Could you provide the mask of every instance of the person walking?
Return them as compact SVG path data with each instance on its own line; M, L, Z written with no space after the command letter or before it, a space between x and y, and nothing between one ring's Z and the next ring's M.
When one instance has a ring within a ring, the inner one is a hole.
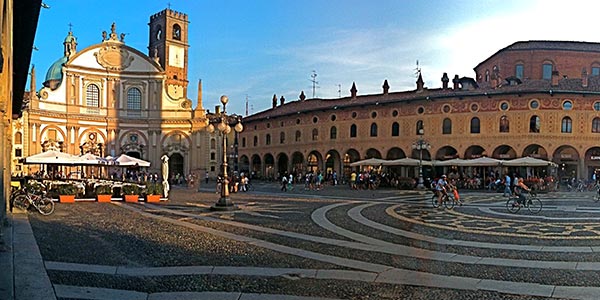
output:
M283 175L281 178L281 191L287 192L288 177L287 175Z
M503 196L508 197L509 197L512 195L511 188L511 177L510 177L507 172L505 175L504 190Z

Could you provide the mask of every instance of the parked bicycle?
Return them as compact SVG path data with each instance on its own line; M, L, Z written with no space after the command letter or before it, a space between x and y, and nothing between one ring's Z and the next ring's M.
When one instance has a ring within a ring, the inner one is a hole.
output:
M537 196L537 194L533 192L529 192L526 196L525 203L519 203L519 197L509 197L506 203L506 207L509 212L514 214L518 212L523 206L527 208L529 212L535 214L539 213L542 209L542 204L541 200Z
M13 207L20 209L27 210L31 207L35 208L40 214L45 215L51 215L54 211L54 203L51 198L46 196L45 190L40 190L38 194L29 192L25 187L11 192L11 198Z

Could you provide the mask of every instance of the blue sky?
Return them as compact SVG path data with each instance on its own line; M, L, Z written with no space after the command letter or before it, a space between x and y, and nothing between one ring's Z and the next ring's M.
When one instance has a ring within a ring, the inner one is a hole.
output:
M125 43L147 54L149 17L153 14L162 11L170 4L171 9L189 14L189 82L188 97L196 104L197 81L203 79L203 107L213 111L223 93L229 96L228 112L245 114L245 102L248 95L250 114L270 108L273 95L283 96L289 101L297 99L302 89L309 99L312 95L311 73L316 70L317 78L316 98L333 98L347 96L352 83L356 82L359 95L381 93L381 85L386 78L392 92L415 89L415 66L418 59L426 87L440 87L442 74L474 77L473 67L500 49L520 40L567 40L600 42L595 14L600 6L596 1L571 0L566 7L564 1L462 0L454 1L366 0L225 0L219 1L173 0L167 1L145 0L118 1L104 0L43 0L50 8L41 11L32 59L37 71L38 89L50 65L62 56L62 43L72 23L79 51L101 41L102 30L110 31L111 22L116 22L117 33L126 33Z

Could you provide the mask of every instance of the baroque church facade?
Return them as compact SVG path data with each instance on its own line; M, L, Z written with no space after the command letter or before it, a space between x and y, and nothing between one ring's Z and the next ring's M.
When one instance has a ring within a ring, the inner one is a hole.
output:
M41 89L36 89L36 70L32 67L30 91L24 107L22 117L13 122L13 133L12 174L31 174L38 166L21 165L21 158L49 150L56 150L78 155L89 153L105 157L125 154L152 162L148 172L160 172L161 156L168 155L171 174L187 175L191 172L201 176L208 171L214 177L219 170L217 156L219 143L206 130L209 116L202 106L202 86L198 82L197 108L192 108L192 101L187 97L188 87L188 15L170 9L166 9L151 16L149 23L149 41L147 54L127 45L124 33L118 34L115 22L108 31L102 32L101 42L79 51L76 38L70 30L64 41L64 55L49 68Z

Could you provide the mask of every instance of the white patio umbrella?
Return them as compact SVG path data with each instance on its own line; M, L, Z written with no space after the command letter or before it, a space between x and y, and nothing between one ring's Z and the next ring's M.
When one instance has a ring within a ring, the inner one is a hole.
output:
M465 160L464 159L456 158L454 159L452 159L440 161L435 161L434 165L437 166L463 166L465 162Z
M351 167L360 166L378 166L382 165L385 161L386 160L374 158L370 158L363 160L354 162L350 164Z
M133 166L146 167L150 167L150 162L136 158L129 156L125 154L123 154L113 160L115 163L120 166Z
M479 157L481 158L471 159L465 160L463 165L461 166L498 166L504 161L496 159L487 157Z
M503 161L502 165L505 166L527 166L531 167L542 166L557 166L557 164L553 162L535 158L531 157L524 157L520 158L510 160L504 161Z
M402 159L388 160L383 162L384 167L385 166L419 166L420 161L418 160L420 159L408 158L400 158ZM422 160L420 165L427 166L432 166L434 162L427 160Z
M26 157L23 161L24 164L46 164L69 165L80 165L85 163L84 159L78 156L63 152L52 150L40 153Z

